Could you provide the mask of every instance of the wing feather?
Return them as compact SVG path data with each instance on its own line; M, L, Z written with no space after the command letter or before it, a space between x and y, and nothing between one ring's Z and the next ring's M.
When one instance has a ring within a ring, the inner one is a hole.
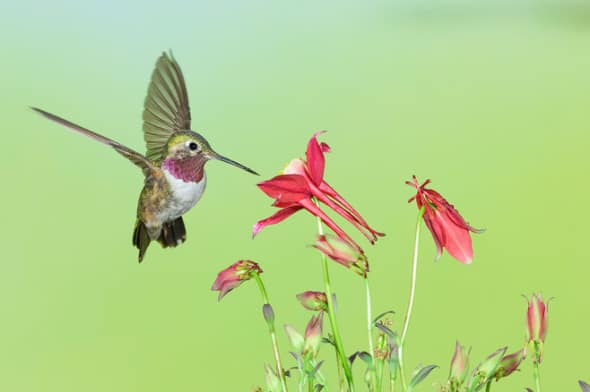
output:
M46 118L80 133L102 143L110 146L137 166L142 169L142 170L146 176L150 175L157 169L150 160L139 153L115 141L90 130L69 121L58 116L38 108L32 107L32 109Z
M164 147L171 136L178 131L190 129L190 112L187 92L183 75L178 64L171 54L163 53L158 59L149 84L148 91L144 104L143 121L143 129L147 150L146 154L147 158L155 161L162 159Z

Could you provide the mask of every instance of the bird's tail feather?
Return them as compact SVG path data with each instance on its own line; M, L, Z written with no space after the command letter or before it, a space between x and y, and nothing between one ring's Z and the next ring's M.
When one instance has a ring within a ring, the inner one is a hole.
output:
M161 233L158 241L164 248L169 247L175 247L182 243L186 240L186 232L182 217L180 217L172 221L163 224Z
M172 221L164 223L160 232L160 236L157 240L164 248L171 247L175 247L186 241L186 232L182 217L180 217ZM133 237L133 245L139 249L139 254L138 259L141 264L151 240L148 230L144 223L138 220L135 227Z
M133 245L139 249L139 253L138 260L141 263L144 257L146 251L151 241L148 231L144 223L138 220L135 227L133 237Z

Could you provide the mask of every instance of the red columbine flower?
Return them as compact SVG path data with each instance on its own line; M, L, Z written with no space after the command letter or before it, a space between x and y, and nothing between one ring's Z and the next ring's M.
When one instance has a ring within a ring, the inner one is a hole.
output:
M296 296L299 301L306 309L314 311L326 311L328 310L326 294L324 292L312 291L306 291L301 293Z
M218 300L221 300L225 295L245 281L251 279L256 274L264 272L256 262L248 260L240 260L220 272L219 273L211 289L213 291L219 291Z
M258 184L259 188L270 197L276 199L272 205L281 209L269 218L258 221L253 228L254 236L266 226L279 223L301 209L305 209L313 215L318 217L342 239L352 244L360 252L360 246L355 242L329 217L315 204L314 199L326 205L352 224L360 231L373 243L383 234L372 229L356 210L333 189L324 179L325 158L324 153L329 152L330 148L327 144L318 142L317 136L323 132L317 132L308 143L305 160L295 159L289 164L282 174Z
M541 363L543 351L543 347L547 330L547 313L548 309L547 304L542 298L541 294L533 294L531 298L528 300L527 313L527 334L526 338L528 343L533 345L534 351L534 361Z
M367 258L362 252L357 250L354 246L347 241L345 241L338 237L333 235L319 235L313 247L319 250L331 259L348 268L350 268L356 273L362 276L365 276L369 270L369 266Z
M443 248L453 257L459 261L467 264L471 263L473 256L472 244L470 232L477 233L483 232L470 226L453 206L437 192L431 189L424 188L431 182L428 178L421 186L414 175L412 180L405 183L417 189L417 194L411 198L408 202L416 201L418 208L425 207L423 218L425 223L432 235L437 248L437 260L441 256Z

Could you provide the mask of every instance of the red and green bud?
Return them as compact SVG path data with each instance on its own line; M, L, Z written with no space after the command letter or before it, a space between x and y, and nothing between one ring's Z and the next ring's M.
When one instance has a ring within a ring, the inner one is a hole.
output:
M308 354L315 358L317 356L322 338L323 311L312 317L307 326L305 332L304 336L304 340L305 340L302 353L304 356Z
M541 363L544 343L547 331L547 315L548 309L547 302L545 302L540 294L533 294L529 300L528 298L527 311L527 326L526 339L527 343L533 346L534 352L533 361Z
M228 293L246 281L263 272L259 265L255 262L250 260L240 260L220 272L219 273L211 289L213 291L219 291L218 301L220 300Z
M362 276L366 276L367 272L369 272L369 266L367 258L364 254L351 244L337 236L328 234L326 235L319 235L313 247L319 250L328 257L333 260L346 267L351 269L356 273Z
M296 296L299 301L303 306L305 308L312 311L327 311L328 309L326 294L324 292L312 291L306 291L301 293Z
M488 382L493 379L500 364L500 363L506 352L507 348L504 347L497 350L493 353L484 359L476 368L473 372L471 379L469 383L468 390L476 390Z
M515 352L504 356L501 361L497 368L495 376L496 380L498 380L503 377L507 377L515 371L516 371L522 362L526 357L526 349L521 349Z
M532 342L544 342L547 329L547 305L540 294L533 294L530 300L528 300L527 313L527 341Z
M452 385L458 386L462 385L465 381L467 377L469 369L469 360L470 350L463 346L457 341L454 354L451 361L450 368L449 380Z

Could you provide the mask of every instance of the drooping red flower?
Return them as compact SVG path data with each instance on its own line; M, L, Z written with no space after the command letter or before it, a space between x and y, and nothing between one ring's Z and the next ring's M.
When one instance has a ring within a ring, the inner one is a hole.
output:
M360 246L349 236L327 215L315 204L315 200L324 204L351 223L372 243L385 234L373 230L357 211L324 180L325 158L325 153L331 151L327 144L318 142L317 138L322 132L316 132L308 142L305 160L299 159L292 160L281 175L276 176L269 180L259 183L258 187L266 194L276 200L272 205L281 209L268 218L258 221L253 228L254 236L265 227L281 222L301 209L305 209L313 215L318 217L342 239L352 244L360 252Z
M256 262L249 260L240 260L220 272L219 273L211 289L213 291L219 291L218 301L220 300L229 292L240 285L245 281L251 279L255 274L259 274L263 272L260 266Z
M351 244L334 235L327 234L325 235L320 235L313 246L331 259L352 270L359 275L366 276L369 270L369 266L367 258L363 252L359 251Z
M437 248L437 261L442 254L443 249L446 249L449 254L460 262L467 264L471 263L473 257L472 242L470 233L480 233L483 231L471 227L451 204L437 192L431 189L424 188L431 182L428 178L421 186L414 175L411 181L406 181L406 184L416 188L417 194L408 200L409 203L415 200L419 209L424 208L423 218L425 223L432 235Z

